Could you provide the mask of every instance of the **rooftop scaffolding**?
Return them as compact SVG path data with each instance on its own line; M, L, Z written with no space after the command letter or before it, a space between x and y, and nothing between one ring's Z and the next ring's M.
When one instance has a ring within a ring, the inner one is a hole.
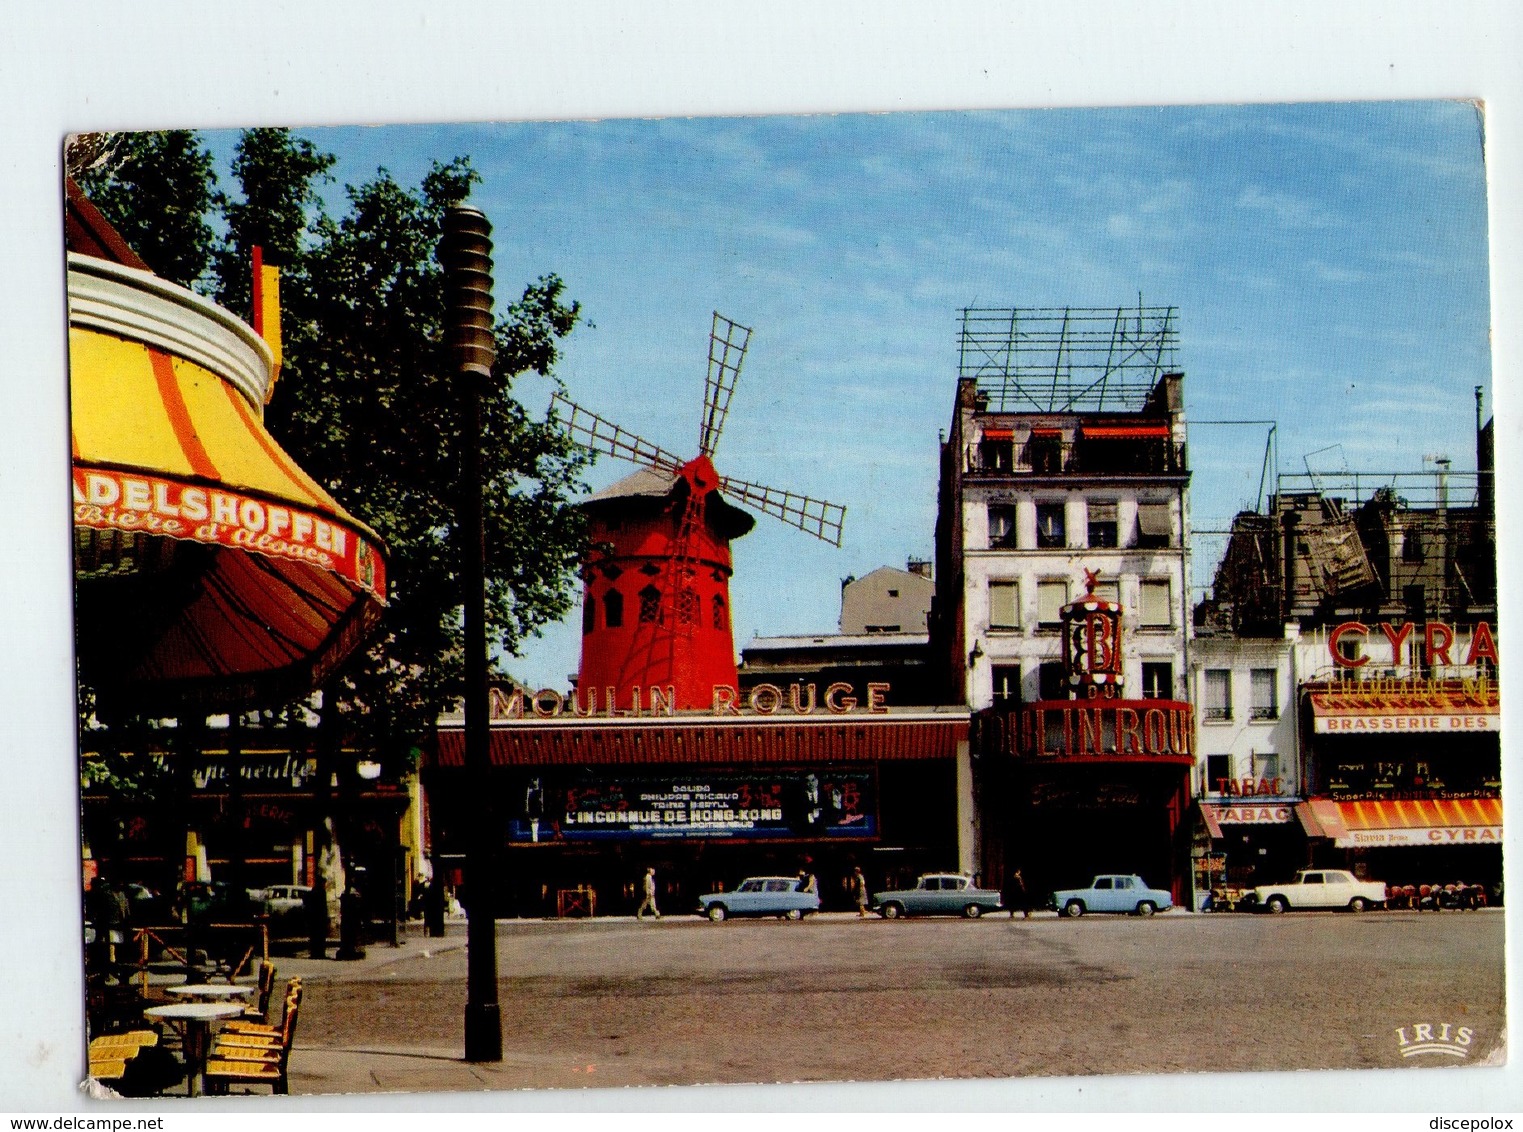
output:
M1178 339L1174 306L1141 306L1112 308L963 308L959 344L959 378L973 379L992 412L1141 412L1162 375L1175 370Z
M1283 474L1277 475L1277 493L1283 497L1315 494L1344 509L1351 509L1375 501L1385 502L1401 510L1432 510L1445 507L1472 508L1480 506L1483 495L1481 480L1490 473L1455 471L1442 467L1434 471L1418 472L1363 472L1341 471Z

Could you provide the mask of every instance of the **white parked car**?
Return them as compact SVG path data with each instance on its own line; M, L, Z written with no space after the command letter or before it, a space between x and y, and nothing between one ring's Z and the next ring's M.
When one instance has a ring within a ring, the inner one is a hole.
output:
M1257 886L1254 890L1257 905L1270 913L1282 913L1289 910L1322 909L1346 909L1355 912L1385 905L1386 887L1382 882L1359 881L1349 871L1334 869L1306 869L1297 873L1291 882Z
M270 886L258 891L257 901L271 918L282 918L300 914L305 905L306 895L312 891L310 886L285 884ZM249 894L254 897L254 891Z

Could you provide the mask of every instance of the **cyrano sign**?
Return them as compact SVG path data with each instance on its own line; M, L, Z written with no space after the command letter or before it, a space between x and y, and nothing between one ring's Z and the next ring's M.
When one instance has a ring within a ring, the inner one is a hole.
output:
M1358 621L1348 621L1337 625L1327 636L1327 646L1334 664L1342 668L1358 669L1368 664L1372 658L1359 646L1345 653L1344 642L1347 637L1350 644L1371 638L1371 628ZM1422 664L1429 666L1454 666L1452 655L1456 635L1453 626L1440 622L1425 623L1422 639ZM1465 659L1461 663L1465 666L1474 666L1485 660L1496 666L1499 662L1496 643L1489 622L1479 620L1474 626ZM1391 665L1403 666L1411 662L1407 652L1416 650L1416 642L1411 640L1415 626L1410 622L1399 625L1381 621L1376 625L1390 645Z

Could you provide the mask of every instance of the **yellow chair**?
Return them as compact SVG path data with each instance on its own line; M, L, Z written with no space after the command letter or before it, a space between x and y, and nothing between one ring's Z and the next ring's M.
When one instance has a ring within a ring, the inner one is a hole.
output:
M278 1039L256 1034L219 1034L207 1062L204 1077L208 1093L225 1094L231 1085L269 1085L275 1094L288 1094L287 1071L301 999L301 985L297 982L294 993L288 994L285 1012Z
M255 1021L244 1017L227 1024L221 1031L220 1037L242 1034L275 1038L280 1036L283 1024L271 1024L267 1021ZM302 980L298 977L289 980L284 998L284 1010L289 1011L293 999L300 1001Z
M256 1005L248 1008L240 1020L243 1023L266 1024L269 1020L269 1007L276 981L276 967L268 962L261 962L257 986L258 990Z
M91 1040L88 1047L89 1075L97 1080L118 1080L125 1076L127 1066L143 1048L156 1046L159 1040L158 1032L151 1030L136 1030L119 1034L99 1036Z
M127 1059L123 1058L99 1059L92 1057L89 1063L89 1076L94 1079L101 1080L119 1080L125 1076L127 1063Z

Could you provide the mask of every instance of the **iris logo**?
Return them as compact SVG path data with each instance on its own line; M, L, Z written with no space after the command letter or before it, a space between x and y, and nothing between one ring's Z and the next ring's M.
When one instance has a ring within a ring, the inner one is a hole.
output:
M1446 1022L1441 1024L1421 1023L1395 1028L1400 1054L1405 1058L1429 1055L1444 1056L1463 1059L1469 1056L1473 1033L1470 1027L1455 1027Z

